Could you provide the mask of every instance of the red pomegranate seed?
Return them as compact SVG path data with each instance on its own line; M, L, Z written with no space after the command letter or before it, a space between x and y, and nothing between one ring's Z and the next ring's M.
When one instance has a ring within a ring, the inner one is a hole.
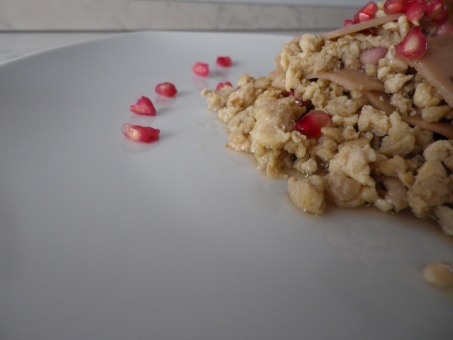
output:
M365 5L359 12L360 12L373 16L375 16L376 12L377 12L378 8L377 4L373 1L371 1Z
M398 57L403 58L407 58L411 60L417 60L421 58L425 53L427 49L427 43L426 38L423 34L420 27L413 27L404 40L400 44L396 46L396 53Z
M203 77L207 77L210 75L210 71L209 66L207 63L197 62L192 68L193 72L197 75Z
M225 87L226 86L228 86L233 87L232 83L228 81L224 82L221 82L217 85L216 90L219 91Z
M379 47L381 48L377 48L369 50L363 51L360 56L359 59L362 65L371 64L372 64L376 65L380 59L382 59L387 53L387 49L383 47Z
M362 13L358 12L360 13L356 13L354 17L354 23L361 23L368 20L373 19L374 17L370 15L365 13Z
M157 85L155 89L156 93L159 95L167 97L172 97L176 96L177 92L175 85L169 82L165 82Z
M417 26L420 24L420 21L423 17L424 16L428 6L425 0L414 0L409 6L406 12L406 14L408 21Z
M155 116L156 114L156 110L153 104L150 99L144 96L141 96L137 101L135 105L131 105L130 107L130 111L137 114L142 115L146 115Z
M344 21L344 27L347 27L355 24L356 23L352 20L348 19Z
M432 20L439 25L441 25L447 21L449 16L448 11L447 13L446 7L442 1L443 0L432 0L427 4L426 17Z
M406 13L407 10L409 5L408 1L402 0L389 0L385 2L384 7L384 12L388 15L402 13Z
M322 136L321 128L330 126L331 122L331 116L324 112L325 111L316 110L309 113L302 117L302 119L298 121L295 128L302 134L306 136L310 139L316 139Z
M129 140L136 142L146 143L150 143L158 140L160 135L160 130L155 128L136 125L128 123L122 124L121 130L125 137Z
M370 1L355 14L354 19L355 23L360 23L374 18L378 9L377 5L374 1Z
M232 59L230 57L226 56L221 56L217 58L217 65L221 67L231 67L232 65Z

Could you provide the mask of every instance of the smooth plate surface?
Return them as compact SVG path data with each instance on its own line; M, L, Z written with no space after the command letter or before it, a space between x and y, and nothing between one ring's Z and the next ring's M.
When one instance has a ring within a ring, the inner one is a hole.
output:
M227 150L225 128L207 108L198 88L215 87L220 80L236 81L244 71L256 77L268 75L283 44L292 37L281 36L197 33L141 32L47 51L0 65L0 339L159 339L338 339L453 339L453 291L436 289L424 283L419 273L424 266L435 261L453 261L453 241L442 235L431 221L418 220L406 214L386 215L373 209L353 210L329 209L325 216L308 216L294 208L286 195L286 181L268 179L257 172L251 156ZM127 121L161 128L161 141L151 145L136 145L125 140L119 129ZM154 119L135 116L128 109L141 94L155 99L159 115ZM174 82L180 91L175 102L159 102L154 94L154 85L164 81ZM216 56L230 55L236 63L228 75L218 75L215 70ZM214 75L204 80L192 76L191 68L196 61L210 62Z

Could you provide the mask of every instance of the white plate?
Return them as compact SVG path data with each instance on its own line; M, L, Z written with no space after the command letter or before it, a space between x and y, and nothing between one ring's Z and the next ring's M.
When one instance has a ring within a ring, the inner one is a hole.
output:
M453 241L440 233L433 222L418 220L405 214L387 215L370 208L362 210L329 210L325 216L308 216L294 208L287 197L285 181L267 179L256 170L251 156L227 150L225 128L206 107L197 87L207 85L192 76L191 68L196 61L209 62L215 72L215 57L228 54L237 62L228 76L213 75L205 81L212 89L222 78L235 82L241 73L264 76L273 68L273 59L290 36L197 33L142 32L51 50L0 65L0 339L217 339L453 339L453 292L433 288L422 281L419 271L433 261L453 261ZM180 92L175 103L159 104L156 119L135 117L128 109L141 94L155 99L154 86L162 81L174 81ZM146 123L162 130L161 141L151 145L135 145L126 141L119 130L124 122Z

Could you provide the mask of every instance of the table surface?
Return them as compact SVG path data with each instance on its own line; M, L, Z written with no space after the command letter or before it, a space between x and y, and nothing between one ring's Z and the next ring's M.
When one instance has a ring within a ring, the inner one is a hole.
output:
M331 30L343 25L345 19L352 18L356 12L364 3L355 8L344 6L344 2L357 1L361 3L364 0L341 0L342 6L337 6L330 0L290 0L298 3L298 5L285 5L278 1L272 1L272 5L258 5L256 0L251 5L249 1L234 0L235 3L211 0L207 2L177 1L141 1L107 0L64 1L56 0L0 0L0 31L5 32L118 32L142 30L163 30L220 31L224 30L235 31L239 30L258 31L281 30Z

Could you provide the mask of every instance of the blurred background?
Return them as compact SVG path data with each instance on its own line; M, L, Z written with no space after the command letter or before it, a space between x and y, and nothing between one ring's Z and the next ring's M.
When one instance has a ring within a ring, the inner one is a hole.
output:
M345 19L350 18L365 2L361 0L250 0L243 1L233 0L198 0L186 1L180 0L164 1L142 0L0 0L0 32L87 32L110 32L144 30L205 30L240 31L316 31L333 29L342 26Z
M357 9L362 7L366 0L184 0L159 1L149 0L0 0L0 63L19 57L49 49L71 44L104 38L136 31L152 30L157 31L222 31L298 35L308 32L328 31L343 26L345 19L352 18Z

